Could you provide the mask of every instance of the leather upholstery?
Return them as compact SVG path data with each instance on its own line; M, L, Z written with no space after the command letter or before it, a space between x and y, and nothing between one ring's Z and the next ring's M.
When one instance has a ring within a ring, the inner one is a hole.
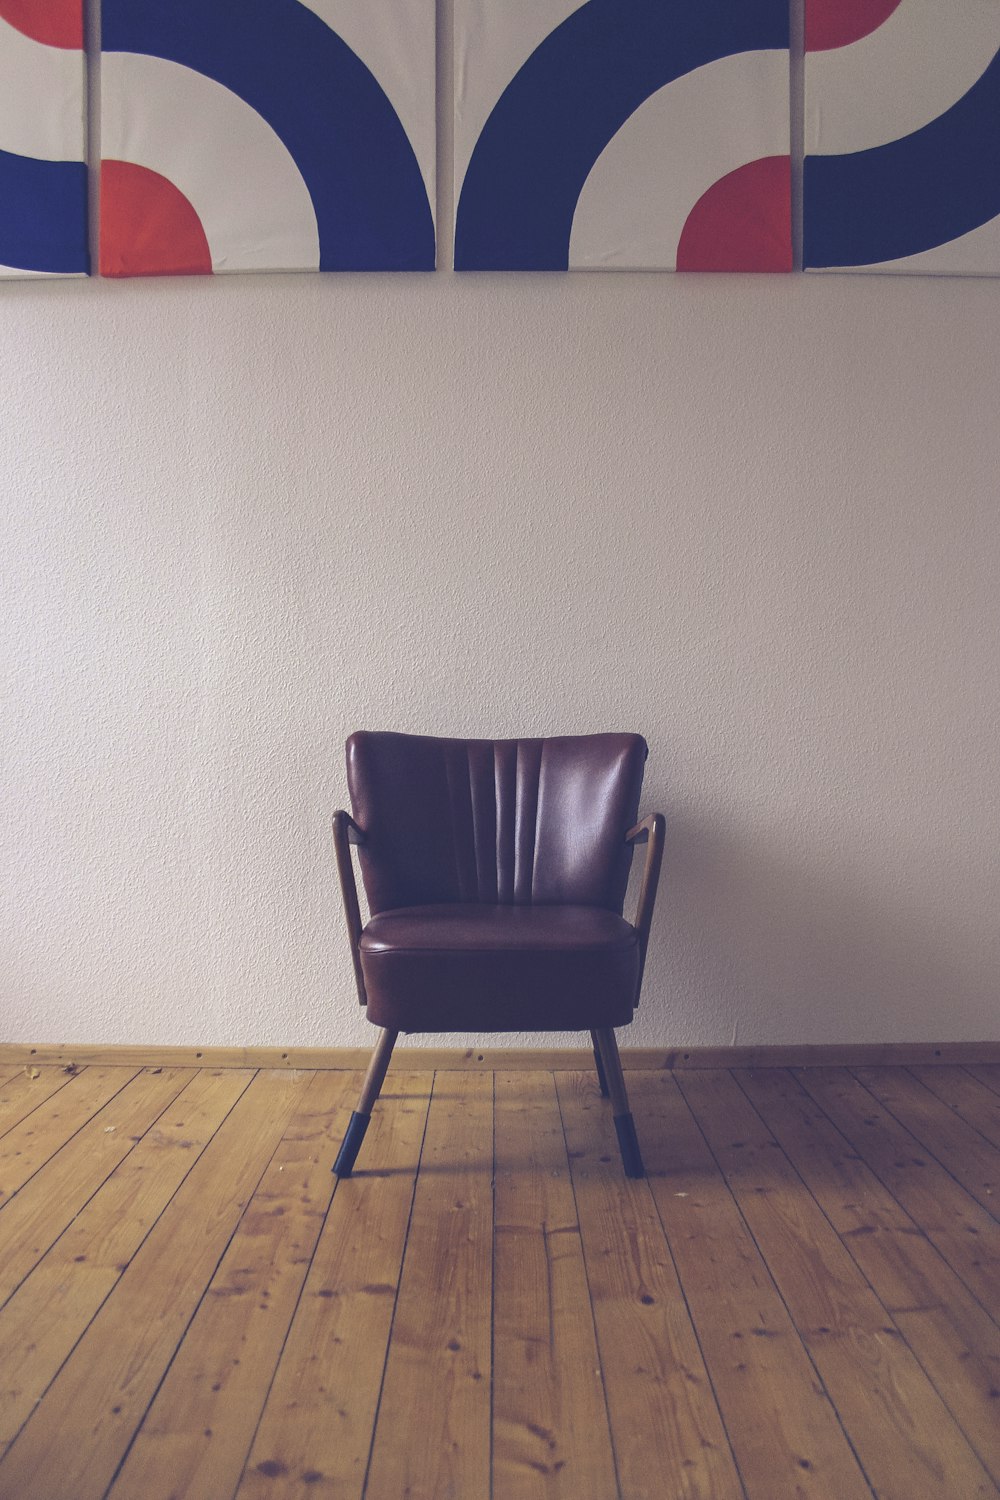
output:
M347 741L347 771L354 818L367 836L358 853L369 907L373 914L396 908L458 902L493 902L505 905L576 904L622 911L632 852L623 835L636 820L647 747L640 736L623 734L498 741L444 739L391 733L358 732Z
M399 1031L511 1031L587 1029L622 1026L632 1019L640 965L637 932L624 918L604 909L578 906L504 906L496 904L458 903L389 911L373 917L361 935L360 950L371 1022Z

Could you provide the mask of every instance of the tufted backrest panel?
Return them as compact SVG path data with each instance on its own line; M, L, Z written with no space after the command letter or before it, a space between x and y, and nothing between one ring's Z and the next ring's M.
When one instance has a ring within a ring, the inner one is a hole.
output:
M347 741L347 771L354 818L367 836L358 853L371 913L402 907L464 901L509 904L579 904L622 910L632 854L623 837L636 820L647 746L641 736L618 734L496 741L437 738L382 732L357 732Z

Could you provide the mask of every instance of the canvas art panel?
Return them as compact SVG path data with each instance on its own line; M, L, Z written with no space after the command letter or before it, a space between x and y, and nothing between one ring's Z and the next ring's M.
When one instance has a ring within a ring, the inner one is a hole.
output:
M549 0L456 0L455 257L456 269L555 270L571 268L787 271L792 269L789 128L789 15L785 0Z
M86 70L83 29L83 0L0 0L0 277L85 275L88 271L87 172L85 161Z
M990 0L858 0L807 0L805 81L804 264L807 269L958 275L1000 275L1000 5Z
M391 4L360 5L350 0L102 0L101 274L115 276L293 270L432 270L435 263L435 16L433 0L391 0Z

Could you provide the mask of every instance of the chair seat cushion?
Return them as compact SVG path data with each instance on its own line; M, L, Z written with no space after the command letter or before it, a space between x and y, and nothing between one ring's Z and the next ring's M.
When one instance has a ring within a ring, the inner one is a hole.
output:
M359 946L371 1021L386 1028L414 1032L572 1030L624 1025L631 1021L639 973L638 935L634 927L616 913L596 907L460 903L396 909L376 914L363 930Z

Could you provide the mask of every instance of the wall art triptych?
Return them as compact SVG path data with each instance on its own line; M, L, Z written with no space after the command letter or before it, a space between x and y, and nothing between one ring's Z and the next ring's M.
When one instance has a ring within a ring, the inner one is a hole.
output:
M100 92L99 270L110 277L266 271L434 270L437 136L435 0L100 0L100 51L91 72ZM455 268L461 271L603 269L788 272L793 266L789 0L453 0L455 63L453 151ZM1000 0L964 0L958 20L952 0L806 0L802 263L806 270L1000 275ZM0 0L0 276L74 276L88 273L87 111L83 0Z

